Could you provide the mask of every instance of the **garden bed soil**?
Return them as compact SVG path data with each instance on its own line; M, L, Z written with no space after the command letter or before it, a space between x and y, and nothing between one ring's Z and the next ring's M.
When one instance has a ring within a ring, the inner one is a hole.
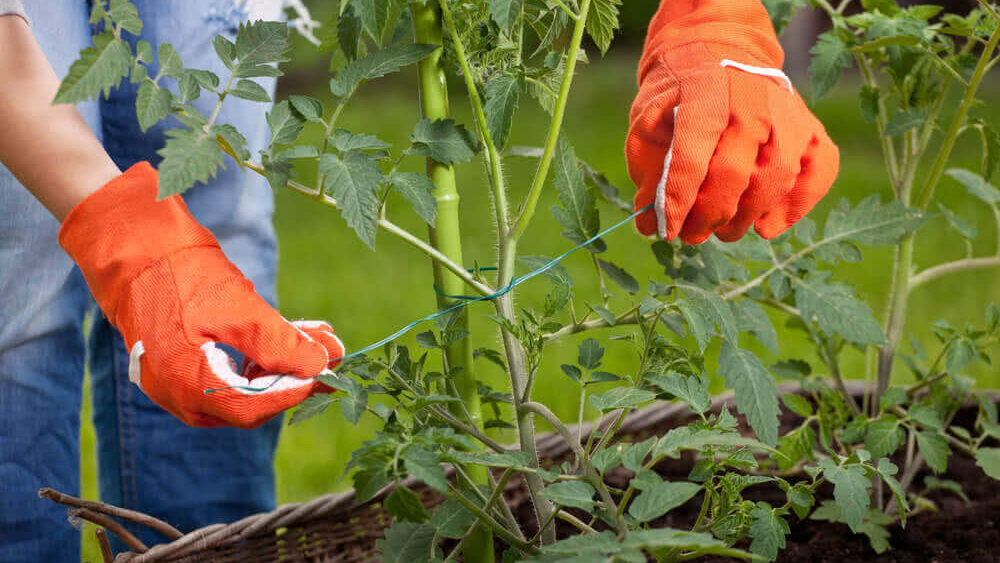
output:
M982 471L970 457L955 451L949 460L947 473L936 477L952 479L961 484L970 502L966 502L953 493L939 489L926 495L935 506L912 516L904 528L896 524L889 527L891 549L881 554L874 553L865 535L852 533L846 524L799 519L793 514L788 516L791 533L787 538L787 546L779 554L777 562L844 563L858 561L875 561L895 563L963 563L1000 562L1000 484ZM703 496L699 495L655 522L652 526L691 529L698 516ZM653 469L666 480L685 480L694 464L694 455L686 454L679 459L662 461ZM514 508L514 514L532 534L536 527L533 510L524 490L520 487L507 496ZM765 484L747 489L744 494L745 499L767 501L774 505L783 505L787 497L778 487ZM679 422L674 418L648 428L626 440L640 440L650 435L662 435ZM614 487L625 488L633 473L619 466L605 478ZM960 412L955 420L956 424L971 426L977 409L969 407ZM570 524L558 520L556 533L563 538L578 532ZM781 422L783 431L793 428L802 420L786 413ZM824 500L832 498L832 487L826 484L817 491L817 506ZM925 466L913 482L918 491L925 477L934 474ZM704 557L696 560L711 563L734 561L724 557ZM572 509L577 516L588 522L590 517ZM735 545L748 550L749 539ZM898 466L902 459L894 459Z

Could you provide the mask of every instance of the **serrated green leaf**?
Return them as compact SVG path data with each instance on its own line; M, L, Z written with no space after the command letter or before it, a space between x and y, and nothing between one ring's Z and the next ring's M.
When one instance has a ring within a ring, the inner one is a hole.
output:
M859 103L862 116L867 123L874 123L878 115L878 104L880 97L880 91L878 87L865 85L861 89L859 97Z
M352 4L357 12L362 24L363 30L377 43L381 44L381 38L387 24L388 16L389 0L352 0Z
M343 129L337 129L330 138L331 142L336 149L341 152L347 152L352 150L369 151L376 151L388 149L391 145L375 136L366 134L355 134Z
M829 271L804 279L796 277L791 279L795 292L795 300L803 319L807 321L815 321L826 335L839 334L847 340L859 344L882 344L885 338L881 327L875 319L868 305L855 297L850 289L840 284L828 284L824 281L829 278Z
M362 82L387 75L396 72L405 66L418 62L438 49L439 45L433 45L410 43L395 44L369 54L346 65L331 82L331 90L337 97L349 97Z
M110 31L94 36L93 45L82 50L78 59L71 64L68 74L63 79L55 96L54 103L76 103L95 98L102 93L107 97L111 89L117 87L130 72L132 60L131 51L127 43L114 37Z
M732 432L725 432L718 430L694 430L689 427L680 427L670 431L659 440L653 450L653 456L659 458L664 456L671 457L676 457L681 450L699 450L709 446L751 447L776 453L774 449L755 439L747 438Z
M378 560L387 563L431 563L431 558L436 549L434 544L436 537L435 528L428 524L396 521L392 523L385 532L385 538L376 540L376 549L380 556Z
M664 391L675 396L688 404L690 409L696 413L704 413L711 405L711 398L706 385L702 379L696 376L687 376L673 372L665 374L647 374L644 379Z
M350 151L341 158L333 154L325 154L320 158L319 172L326 176L325 185L331 190L343 217L347 223L358 235L365 244L374 250L378 203L377 190L383 178L375 160L357 151Z
M930 431L922 431L917 433L917 444L920 452L924 457L929 467L936 473L946 472L948 459L951 453L950 447L944 437L936 432Z
M739 331L749 331L766 347L773 353L778 354L778 336L770 319L761 306L755 301L751 299L743 299L738 302L730 302L736 319Z
M916 209L908 209L901 202L895 201L882 205L880 197L875 195L864 199L852 209L846 200L842 200L838 207L830 212L824 230L824 239L821 244L828 244L844 240L849 240L870 246L890 245L896 244L907 234L915 231L925 223L928 217Z
M582 244L597 234L600 229L599 215L594 196L586 184L572 145L563 137L560 137L553 164L554 168L554 181L562 207L552 207L552 213L565 230L562 235L577 244ZM592 242L587 248L593 252L599 253L606 251L606 245L601 238Z
M804 459L813 460L813 450L816 444L816 436L810 424L804 424L799 427L779 437L778 442L778 450L781 455L776 457L778 467L783 471L789 470Z
M223 153L217 143L215 134L210 135L201 130L194 131L179 129L175 129L165 132L168 138L163 148L157 151L162 158L159 168L159 198L162 199L171 195L182 193L199 182L206 182L215 176L219 167L223 162Z
M939 202L936 202L939 210L945 218L951 228L961 235L964 238L970 241L974 241L978 235L978 231L975 225L971 224L963 218L957 215L949 209Z
M421 523L426 522L429 518L429 514L421 502L419 496L408 488L398 485L386 499L383 505L388 513L396 520L406 522Z
M1000 191L978 174L964 169L953 168L946 171L947 175L964 185L970 194L988 204L993 205L1000 202Z
M216 135L216 140L222 150L235 159L242 169L245 161L249 160L251 155L247 147L247 140L236 128L228 124L213 126L212 130Z
M234 87L229 90L230 94L239 98L257 102L270 102L271 98L267 91L257 83L248 79L240 79Z
M938 413L932 406L925 404L916 404L911 407L909 411L909 417L923 426L935 430L944 430L944 425Z
M578 508L589 511L593 509L594 505L593 498L596 492L594 488L589 484L581 481L561 481L552 484L544 488L541 492L542 496L559 505Z
M290 95L289 100L292 107L303 117L308 121L317 122L321 122L324 112L324 108L322 102L312 97L300 95Z
M411 146L406 152L414 155L427 157L446 165L469 161L479 150L479 145L471 133L452 119L445 119L431 120L426 118L418 122L410 136Z
M511 30L512 24L520 18L522 9L523 0L489 0L489 13L491 18L503 31L507 31Z
M416 213L429 225L434 226L437 212L437 203L432 193L434 185L426 175L418 173L406 173L396 172L389 176L389 182L395 191L403 196L410 204Z
M962 336L955 339L949 347L946 356L946 368L949 373L957 374L963 372L978 356L978 351L975 342L966 337Z
M140 86L137 92L136 103L136 108L138 120L141 129L144 133L151 127L172 113L173 107L173 96L167 88L159 88L150 81L144 81Z
M622 4L622 0L592 0L586 23L586 30L602 53L606 53L614 36L614 32L619 28L619 9Z
M224 65L231 70L233 70L237 52L235 44L225 37L217 34L213 40L213 47L217 55Z
M298 137L304 126L304 121L297 115L292 110L288 101L284 100L273 106L272 110L266 117L271 132L271 144L292 144Z
M113 21L124 30L134 35L140 35L143 28L143 23L139 17L137 8L132 3L127 0L110 0L109 6L107 12Z
M702 489L701 485L688 482L662 482L654 486L646 489L636 497L628 507L628 513L639 522L648 522L662 516L671 510L680 506L692 498Z
M627 292L634 295L639 292L639 284L637 280L623 268L613 263L598 259L598 263L601 269L613 282Z
M602 306L590 305L591 310L595 313L610 326L615 326L617 318L613 312Z
M157 58L159 65L159 73L165 76L176 78L180 76L184 69L180 56L172 45L168 43L161 43L158 47L158 53Z
M410 445L403 450L401 456L409 473L429 486L439 491L448 492L448 483L445 471L437 454L429 449L419 445Z
M617 387L602 394L590 396L591 405L598 410L602 412L619 409L635 407L655 398L655 393L645 390L632 387Z
M763 3L768 12L776 34L780 35L792 18L796 10L806 4L806 0L763 0Z
M747 417L748 422L762 442L772 447L777 443L778 419L780 412L774 380L757 357L749 351L739 349L728 340L723 343L719 358L719 372L725 379L726 385L734 390L738 410Z
M456 539L461 539L476 520L476 516L455 500L449 498L431 511L429 524L435 528L439 536L443 538Z
M1000 448L981 448L976 451L976 464L982 468L986 474L994 479L1000 480Z
M906 494L900 482L894 477L898 472L898 467L893 464L887 457L879 459L875 470L892 492L897 503L898 514L900 515L901 523L905 527L907 514L909 510L906 500Z
M805 417L813 416L812 415L814 411L812 404L804 397L800 395L790 394L784 394L781 398L785 406L791 411L800 416Z
M824 477L834 485L834 498L842 513L844 521L848 524L855 533L859 532L870 503L868 490L871 486L871 480L866 477L863 468L858 465L839 466L832 460L828 458L820 460L819 465L823 470Z
M595 338L587 338L578 345L578 362L581 367L588 370L594 370L601 366L601 360L604 354L604 350Z
M281 22L257 20L241 24L238 30L235 44L239 69L248 69L255 66L288 61L286 54L289 49L287 24Z
M707 320L716 326L721 336L731 343L736 343L738 335L737 324L730 307L717 293L694 286L685 284L677 284L677 287L683 290L689 304L693 307Z
M643 470L644 461L658 440L655 436L647 439L642 442L631 444L622 454L622 465L627 469L636 473L637 478Z
M519 97L523 86L519 78L511 75L503 75L490 79L486 86L486 98L484 109L488 131L492 140L498 151L502 151L506 144L512 125L514 113L517 109Z
M751 511L752 523L750 527L749 534L753 540L750 547L751 552L769 561L775 561L780 550L785 548L786 544L785 536L790 533L789 525L783 517L782 511L774 509L765 502L758 502Z
M865 438L865 449L877 458L888 456L895 452L902 444L905 439L905 432L900 426L898 421L895 417L889 416L885 416L881 419L869 424L867 434Z
M921 126L927 120L927 111L921 108L912 108L906 111L898 113L892 117L886 125L885 131L885 135L890 136L897 136L911 129Z
M816 44L809 50L813 56L809 68L811 79L811 97L814 102L819 99L832 89L839 82L842 72L851 66L853 60L847 46L839 35L834 30L820 34Z
M315 394L302 402L289 419L289 424L294 425L326 411L330 405L334 403L336 399L331 394Z

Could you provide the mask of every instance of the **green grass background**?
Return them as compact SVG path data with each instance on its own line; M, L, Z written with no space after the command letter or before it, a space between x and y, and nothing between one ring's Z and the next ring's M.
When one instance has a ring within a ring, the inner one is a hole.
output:
M330 320L351 350L377 340L412 320L435 310L429 262L409 247L380 231L376 253L365 247L342 221L337 211L286 190L276 194L280 257L279 290L282 312L286 317ZM626 172L622 150L634 85L635 52L619 52L581 67L564 126L580 157L603 171L630 197L633 189ZM279 503L302 501L350 486L342 472L351 452L377 428L370 418L353 427L334 408L321 416L285 429L276 459ZM842 197L855 202L872 193L890 194L873 125L862 122L853 93L856 86L848 81L813 108L841 149L842 169L836 185L811 215L819 223ZM953 276L922 287L911 299L908 331L923 339L932 355L938 348L927 327L941 317L958 326L981 321L986 303L1000 300L996 270ZM343 117L340 125L356 132L371 133L402 147L417 117L413 69L394 78L365 86ZM481 160L459 167L466 265L495 262L493 227ZM580 336L552 345L537 383L536 397L568 420L576 417L577 389L559 370L558 365L574 359ZM854 286L881 319L892 261L889 249L864 249L864 263L838 266L837 278ZM981 235L973 250L979 255L994 252L996 235L990 212L965 194L963 187L946 177L938 188L939 198L953 210L976 223ZM626 266L641 281L662 277L644 239L626 226L608 237L610 259ZM557 255L570 246L548 210L557 199L551 186L545 190L536 218L522 244L522 254ZM937 218L918 236L916 262L919 269L966 254L966 245ZM769 363L779 359L802 358L818 363L800 334L781 329L782 318L774 316L782 345L775 357L749 338L742 342ZM513 134L514 144L541 145L548 118L525 97ZM581 252L565 261L576 282L577 311L586 310L585 301L597 303L597 287L590 258ZM93 437L88 401L83 414L82 451L83 495L97 498ZM497 336L489 304L471 306L474 346L497 346ZM514 203L522 198L537 161L508 157L505 171ZM607 341L606 370L627 375L636 363L636 353L625 341ZM393 202L389 213L393 220L423 236L426 228L402 202ZM955 150L955 163L977 169L980 150L970 135ZM549 282L539 279L525 285L518 304L539 306ZM458 120L472 127L467 104L459 83L453 83L452 110ZM1000 385L996 371L982 365L973 371L981 387ZM483 361L476 366L479 374L499 388L505 388L497 368ZM863 376L863 357L852 350L845 353L846 373ZM84 539L84 560L100 560L89 527ZM1000 106L989 104L974 111L1000 126ZM295 91L322 97L327 75L318 71L314 88ZM607 225L623 216L620 212L603 205L602 224ZM996 85L985 90L982 99L995 99ZM422 164L413 158L408 169L419 170ZM628 300L617 296L612 302L624 307ZM319 138L316 130L306 130L308 139ZM710 367L718 349L709 347ZM607 330L601 337L630 328Z

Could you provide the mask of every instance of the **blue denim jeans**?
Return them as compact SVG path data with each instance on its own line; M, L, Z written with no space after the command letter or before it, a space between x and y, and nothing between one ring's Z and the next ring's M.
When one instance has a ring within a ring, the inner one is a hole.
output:
M51 487L78 496L80 485L79 446L82 382L87 361L92 379L93 422L96 426L100 496L104 501L155 515L186 531L217 522L227 522L274 507L273 457L280 426L280 418L254 431L189 428L155 405L128 378L128 354L122 338L96 308L79 271L57 244L58 223L4 167L0 166L0 561L80 561L80 533L66 522L66 509L36 496L39 487ZM231 165L210 184L196 187L184 195L194 216L216 234L226 255L253 281L259 294L275 304L276 243L272 224L273 196L266 182ZM151 43L171 42L187 67L213 70L225 80L228 72L216 59L210 40L219 32L233 40L238 24L247 17L236 0L136 0L144 24L143 37ZM107 99L80 105L80 111L122 170L141 160L159 162L155 151L163 144L163 126L141 134L134 109L135 87L127 81ZM80 0L24 0L34 32L57 73L63 77L81 49L91 42L87 3ZM218 121L233 124L247 136L253 153L266 142L265 104L228 99ZM165 540L146 529L131 529L149 545ZM207 115L216 102L208 93L196 105ZM257 13L252 16L275 20L279 15L273 6L270 14ZM84 333L84 316L92 311L89 333ZM58 155L52 155L52 165L58 166Z

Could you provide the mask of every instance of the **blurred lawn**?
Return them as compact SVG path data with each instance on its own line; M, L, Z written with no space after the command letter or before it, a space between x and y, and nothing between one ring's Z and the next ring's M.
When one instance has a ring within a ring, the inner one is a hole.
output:
M338 212L289 191L278 193L276 222L280 241L279 291L283 315L292 318L329 319L351 350L379 339L435 309L429 262L409 247L380 231L376 253L369 251L345 225ZM565 127L580 157L606 173L630 198L632 191L622 155L629 105L634 93L635 53L619 53L581 68ZM364 419L357 428L345 422L335 410L285 430L277 458L279 503L294 502L350 487L342 472L351 452L376 429L371 419ZM856 202L870 193L890 194L873 125L862 122L849 84L840 88L814 108L841 149L842 167L838 183L811 216L819 222L842 197ZM945 278L921 289L910 300L910 329L934 352L938 348L926 327L941 317L960 327L969 322L982 323L984 304L1000 298L995 270ZM417 116L413 69L399 77L366 86L343 116L339 126L374 135L403 148ZM491 264L496 260L492 221L481 163L477 160L458 169L462 198L465 264ZM575 418L577 392L557 367L575 358L577 338L551 345L536 387L536 399L548 403L564 418ZM865 262L840 266L837 277L854 285L881 318L890 271L891 252L886 249L865 249ZM945 205L978 225L981 239L974 247L978 256L993 252L996 238L991 212L966 195L964 188L946 177L937 191ZM630 228L623 228L608 237L610 260L626 266L641 281L661 275L644 241ZM522 245L522 254L556 255L570 246L547 210L557 201L553 189L546 189L537 216ZM943 219L936 219L918 237L917 268L965 255L965 244L945 226ZM526 97L512 137L515 144L541 144L548 118ZM581 252L565 262L576 282L577 311L587 310L583 299L599 296L590 258ZM742 344L760 354L767 363L796 356L818 363L800 334L782 330L780 356L773 356L749 337ZM512 201L520 201L537 161L509 157L505 166ZM471 306L474 346L498 346L489 305ZM605 370L626 374L634 367L637 354L625 341L606 342ZM96 498L92 428L85 412L83 476L85 497ZM958 144L955 163L976 169L981 153L969 137ZM426 229L405 205L390 206L391 219L421 235ZM518 303L538 306L549 282L538 279L525 285ZM471 128L466 100L454 82L453 114ZM846 373L863 378L863 357L853 350L845 352ZM483 361L475 368L496 387L506 388L496 367ZM975 373L981 387L996 387L1000 382L996 371L980 367ZM994 124L1000 124L1000 105L975 110ZM604 205L601 219L606 226L622 215ZM88 531L84 557L97 561L97 552ZM299 91L324 98L325 74L316 77L317 91ZM996 86L981 95L982 99L995 99ZM408 168L419 171L421 164L410 158ZM307 130L307 135L317 138L319 131ZM706 353L714 359L716 347Z

